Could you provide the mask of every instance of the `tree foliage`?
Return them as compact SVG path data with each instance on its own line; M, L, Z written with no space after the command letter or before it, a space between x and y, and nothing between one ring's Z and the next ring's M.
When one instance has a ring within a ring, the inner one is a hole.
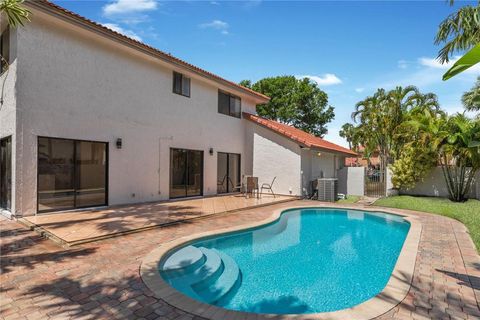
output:
M454 53L469 50L480 42L480 5L475 6L466 6L461 8L456 12L448 16L440 25L435 38L435 44L444 44L444 47L439 51L438 58L441 63L448 63Z
M269 103L257 106L257 111L260 116L288 124L305 131L320 137L324 136L327 132L327 125L334 117L334 108L328 105L328 95L318 87L316 83L311 81L307 78L302 79L298 79L293 76L279 76L273 77L265 78L254 83L248 80L243 80L240 84L270 97Z
M0 16L5 15L8 21L8 25L12 27L24 26L25 22L30 21L29 17L31 12L22 5L25 0L2 0L0 3Z
M353 137L355 138L355 142L363 146L366 154L371 154L378 151L382 168L386 168L387 164L391 164L399 157L401 148L405 143L405 139L404 135L400 134L403 122L408 118L410 110L427 110L434 113L439 112L439 107L437 99L433 93L422 94L415 86L399 87L392 90L378 89L375 94L357 103L352 116L357 125L354 129Z
M468 91L463 94L462 98L462 102L464 106L467 111L480 111L480 77L478 77L476 82L474 86Z

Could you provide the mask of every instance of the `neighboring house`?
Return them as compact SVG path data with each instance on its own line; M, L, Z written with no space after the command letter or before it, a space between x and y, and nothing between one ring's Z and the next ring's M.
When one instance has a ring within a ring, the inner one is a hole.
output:
M276 177L276 189L279 193L305 196L311 194L311 181L318 178L337 178L337 170L343 168L346 156L356 156L355 152L312 135L291 126L262 118L252 114L244 114L244 118L250 120L251 124L248 131L253 142L253 175L261 177L268 182Z
M267 103L269 98L104 27L46 1L26 2L33 19L24 28L9 30L2 24L1 49L12 65L1 75L0 138L0 207L4 214L25 215L69 209L214 195L236 191L232 188L240 183L242 175L257 175L261 184L277 176L275 192L282 194L303 195L301 184L319 176L335 176L344 156L352 152L288 126L254 116L256 104Z
M345 166L350 167L366 167L371 166L376 167L380 165L380 158L377 151L373 153L368 157L365 153L365 149L363 146L359 146L358 151L357 149L358 156L356 157L347 157L345 160Z

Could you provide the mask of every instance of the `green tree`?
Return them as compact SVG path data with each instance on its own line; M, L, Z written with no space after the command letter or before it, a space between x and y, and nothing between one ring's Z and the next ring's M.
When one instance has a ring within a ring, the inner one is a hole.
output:
M270 97L269 103L257 106L257 111L260 116L288 124L312 134L321 137L327 133L327 129L326 125L334 118L334 108L328 105L328 95L320 89L315 82L310 81L308 78L298 79L293 76L276 76L262 79L253 84L248 80L243 80L240 84Z
M358 140L355 126L353 124L349 123L345 123L342 127L342 128L339 132L340 137L346 139L349 145L349 149L357 149L359 145L358 144Z
M468 6L462 7L456 12L448 16L439 26L435 40L435 45L444 44L444 46L439 52L438 58L441 63L447 63L453 55L454 53L468 50L472 48L480 42L480 20L479 16L480 10L480 5L475 6Z
M353 120L357 123L356 132L358 141L365 149L365 154L371 154L374 152L378 152L381 162L381 168L385 169L388 165L393 163L399 156L400 151L405 142L404 136L398 134L402 124L407 118L409 112L414 109L423 109L438 113L439 107L436 96L430 93L422 94L415 86L408 86L406 87L397 87L393 90L387 91L383 89L378 89L374 95L358 102L352 115Z
M457 61L454 64L443 76L443 80L447 80L480 62L480 5L475 6L466 6L461 8L456 12L448 16L440 25L435 38L435 44L444 44L444 46L439 52L438 58L441 63L447 63L455 52L469 51ZM453 5L454 1L452 0L449 5Z
M30 21L29 17L30 11L23 6L24 0L3 0L0 3L0 16L4 15L7 17L8 25L14 28L20 26L24 26L26 21Z
M463 94L462 98L462 102L464 106L467 111L480 111L480 77L478 77L476 82L474 86L468 91Z
M409 111L408 115L406 115L405 120L400 126L397 135L402 137L404 143L399 153L397 158L390 167L393 173L392 182L395 188L410 189L414 187L416 183L423 180L424 178L437 163L437 145L434 143L435 135L425 135L424 132L428 132L435 133L434 126L437 122L444 121L446 114L440 111L436 111L426 108L417 107Z

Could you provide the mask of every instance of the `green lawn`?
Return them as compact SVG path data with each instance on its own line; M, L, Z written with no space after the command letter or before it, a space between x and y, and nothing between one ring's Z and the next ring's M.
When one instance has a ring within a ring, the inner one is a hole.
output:
M463 203L458 203L452 202L448 199L428 197L396 196L377 200L373 205L403 209L408 209L426 212L433 213L453 218L463 223L468 229L478 251L480 251L480 201L472 199Z
M337 203L342 204L342 203L347 204L349 204L357 202L362 197L353 195L349 195L348 194L347 199L342 200L338 200Z

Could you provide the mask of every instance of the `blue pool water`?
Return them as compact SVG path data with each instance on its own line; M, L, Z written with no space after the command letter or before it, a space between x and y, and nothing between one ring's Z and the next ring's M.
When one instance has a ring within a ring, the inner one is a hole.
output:
M252 230L201 240L178 250L162 262L160 269L161 276L176 289L197 300L234 310L262 313L289 314L318 313L338 310L354 306L371 298L383 290L390 277L409 229L409 223L397 216L381 213L370 213L354 210L309 208L288 210L274 223Z

